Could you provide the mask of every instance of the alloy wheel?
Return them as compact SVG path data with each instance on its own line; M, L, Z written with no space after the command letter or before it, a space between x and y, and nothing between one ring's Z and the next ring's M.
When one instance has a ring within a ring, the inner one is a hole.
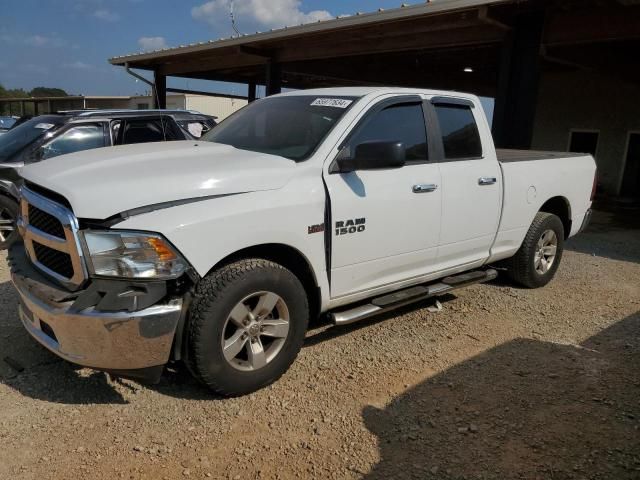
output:
M229 364L238 370L249 371L254 371L262 368L274 360L283 347L289 332L290 324L289 310L283 299L278 295L272 292L261 291L251 294L236 304L230 313L223 328L222 348L224 357Z
M556 256L558 244L558 239L556 233L550 229L545 231L537 242L536 251L534 257L534 264L536 272L542 275L546 273L550 270L554 263Z

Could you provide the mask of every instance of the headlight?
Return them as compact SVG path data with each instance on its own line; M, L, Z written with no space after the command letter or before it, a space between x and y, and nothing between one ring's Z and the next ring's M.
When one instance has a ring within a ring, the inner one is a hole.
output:
M82 231L88 255L88 268L91 275L139 279L159 279L163 280L176 278L183 274L188 267L187 263L161 235L126 231Z

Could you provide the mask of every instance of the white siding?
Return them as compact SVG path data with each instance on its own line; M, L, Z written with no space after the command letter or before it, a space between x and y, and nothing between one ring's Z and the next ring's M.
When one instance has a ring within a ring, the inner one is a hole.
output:
M218 121L222 120L247 104L246 100L198 95L186 95L186 109L191 110L195 110L205 114L212 115L218 117Z

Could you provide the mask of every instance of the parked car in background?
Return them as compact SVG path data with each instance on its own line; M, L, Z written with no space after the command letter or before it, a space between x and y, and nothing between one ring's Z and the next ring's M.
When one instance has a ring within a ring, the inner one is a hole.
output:
M4 134L7 131L13 127L17 120L17 117L9 116L0 116L0 135Z
M215 117L190 111L178 110L111 110L91 111L82 110L62 112L33 117L16 126L0 137L0 249L5 249L15 237L15 219L17 211L18 188L21 183L20 171L23 166L65 154L103 147L140 143L197 139L212 129L216 124Z

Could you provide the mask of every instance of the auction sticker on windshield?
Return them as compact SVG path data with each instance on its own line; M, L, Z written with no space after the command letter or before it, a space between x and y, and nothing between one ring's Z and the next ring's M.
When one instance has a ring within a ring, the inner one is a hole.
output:
M54 124L48 123L39 123L33 128L47 130L52 128L53 126L54 128Z
M334 98L318 98L311 103L312 106L320 106L340 108L346 108L354 101L352 100Z

